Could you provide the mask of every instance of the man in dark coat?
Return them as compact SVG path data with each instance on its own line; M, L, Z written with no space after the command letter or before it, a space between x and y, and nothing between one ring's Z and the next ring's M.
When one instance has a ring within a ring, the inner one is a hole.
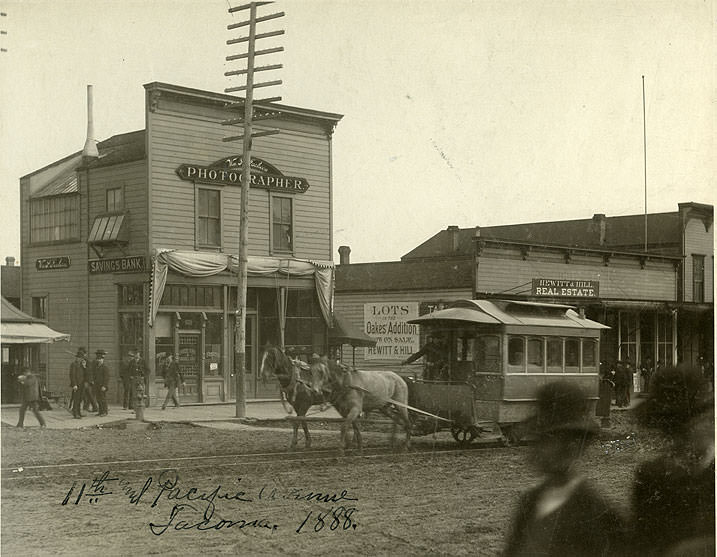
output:
M28 407L31 409L39 423L41 428L45 428L46 426L44 419L39 410L39 405L41 398L41 391L39 377L33 373L29 368L23 368L23 373L17 378L21 385L20 391L22 400L19 412L18 428L23 428L25 414Z
M590 417L588 399L580 388L568 382L555 382L543 386L538 390L537 413L529 425L538 439L533 448L533 462L546 476L542 483L521 496L507 543L504 555L508 557L549 556L588 556L601 557L619 554L623 546L624 528L622 519L586 480L575 472L574 465L581 455L587 442L594 437L598 429Z
M437 380L443 378L442 375L445 371L447 355L445 346L440 338L436 336L429 336L425 345L417 352L413 354L400 363L406 365L412 363L422 357L424 357L425 365L425 379L432 380Z
M98 403L96 397L95 374L95 362L88 362L84 369L83 386L83 392L82 396L83 402L83 407L86 412L98 412Z
M95 392L97 401L99 408L98 416L105 416L108 414L107 399L106 397L109 380L110 371L108 367L104 362L106 354L106 350L96 350L96 358L93 364Z
M166 407L170 400L174 401L175 408L180 406L177 396L177 389L180 384L185 385L178 365L174 358L174 354L169 354L165 362L164 375L165 386L167 387L167 394L164 402L162 406L162 410L166 409Z
M71 396L71 400L70 404L73 417L77 419L81 418L82 393L84 385L84 371L87 365L86 358L87 354L85 349L81 347L76 353L75 360L71 363L69 372L70 378Z

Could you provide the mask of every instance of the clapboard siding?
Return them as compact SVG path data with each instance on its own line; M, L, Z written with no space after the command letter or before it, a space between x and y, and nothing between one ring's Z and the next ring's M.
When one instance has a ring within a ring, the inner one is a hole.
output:
M508 254L506 250L499 255L497 252L483 253L478 260L476 284L476 291L480 294L498 294L508 292L512 294L530 294L532 280L537 278L590 280L599 282L599 294L601 298L675 301L677 276L674 271L673 262L666 260L650 260L645 263L645 268L642 268L638 257L612 257L606 267L599 256L573 256L570 263L565 263L564 256L557 254L530 253L525 259L518 253Z
M189 102L160 98L155 111L148 112L148 136L150 148L151 247L170 247L178 249L195 249L195 187L193 183L181 180L176 173L178 166L186 163L208 165L223 158L241 154L241 142L224 143L224 136L238 134L237 128L222 126L221 121L227 117L226 111ZM330 160L329 139L321 127L276 119L267 124L254 125L255 130L278 128L282 130L280 135L254 139L253 156L266 160L286 175L304 177L311 186L306 193L292 195L294 210L294 257L331 259L330 212ZM271 256L270 235L270 192L253 187L249 193L249 255ZM239 246L240 187L222 185L222 252L237 253Z
M32 297L48 296L48 326L60 332L71 334L71 344L63 342L48 345L48 390L67 393L69 380L68 369L73 358L70 352L78 346L86 345L88 328L87 279L87 248L84 242L87 237L87 206L83 176L79 175L80 207L80 241L40 246L30 245L29 200L30 191L37 191L37 184L48 183L57 173L57 169L52 166L43 171L20 180L21 199L21 263L23 280L22 297L22 308L27 314L32 314ZM67 255L70 259L70 268L41 271L36 270L36 259ZM63 172L70 170L63 166Z
M684 289L686 301L694 301L693 276L693 255L703 255L705 264L704 275L704 301L710 303L714 302L714 274L713 243L713 224L706 231L703 221L699 219L691 219L686 223L684 235L685 263L684 273L685 279Z
M377 292L354 294L336 292L334 300L334 308L343 318L361 331L365 331L364 314L364 304L382 302L440 302L447 303L462 299L471 299L471 290L441 290L437 289L407 292ZM361 369L378 368L400 368L400 362L396 360L366 360L364 356L366 348L358 347L354 350L349 346L342 346L342 352L343 362L352 363L355 354L356 367Z

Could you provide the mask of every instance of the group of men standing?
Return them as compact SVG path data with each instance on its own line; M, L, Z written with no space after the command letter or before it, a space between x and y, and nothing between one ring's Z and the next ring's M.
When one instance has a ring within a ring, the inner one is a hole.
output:
M83 346L77 350L74 361L70 364L70 386L72 390L70 408L74 418L78 419L83 417L82 411L96 413L99 417L108 415L107 398L107 392L109 381L110 371L105 362L106 350L96 350L94 361L88 362L88 354Z

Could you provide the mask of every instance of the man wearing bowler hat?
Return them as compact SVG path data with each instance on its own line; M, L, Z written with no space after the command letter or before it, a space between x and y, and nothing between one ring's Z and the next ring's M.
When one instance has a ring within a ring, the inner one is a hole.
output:
M96 359L93 363L94 372L95 392L96 399L99 407L99 416L107 416L108 410L106 397L109 380L110 371L105 362L106 351L100 349L95 352Z
M563 555L600 556L620 554L624 544L624 522L590 484L576 471L576 465L588 442L596 436L598 428L590 416L588 400L584 392L576 385L566 382L553 382L539 388L537 394L537 413L526 425L537 439L533 447L532 462L544 476L543 483L521 495L504 555L508 557L541 555L558 557Z
M80 347L75 356L75 360L71 363L69 373L70 377L71 397L70 407L74 418L78 419L82 417L81 410L85 369L87 365L86 359L87 353L84 347Z

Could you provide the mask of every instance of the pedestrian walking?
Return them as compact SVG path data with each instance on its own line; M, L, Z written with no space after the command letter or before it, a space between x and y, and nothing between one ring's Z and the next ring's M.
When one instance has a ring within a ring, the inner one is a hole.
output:
M110 370L105 363L105 357L107 353L105 350L97 350L95 354L96 358L93 364L94 370L95 391L97 403L99 408L98 413L99 416L108 416L107 397L107 392L109 381Z
M631 378L630 373L622 361L618 361L615 368L616 371L614 380L615 384L615 396L616 404L619 408L623 408L629 406L629 385Z
M590 406L584 392L573 383L555 382L542 386L537 392L537 414L527 425L536 437L532 452L532 462L545 476L543 482L520 497L513 523L504 554L507 557L550 556L559 557L571 555L602 557L621 553L625 532L623 520L575 468L588 442L595 437L598 428L589 415Z
M83 407L85 411L95 413L99 411L96 397L95 374L95 362L87 363L84 369L83 386L83 392L82 396L83 402Z
M42 397L39 377L26 367L22 369L22 374L17 377L20 384L21 402L17 427L24 428L24 419L27 408L30 408L42 428L46 427L45 421L40 411L40 402Z
M82 417L81 411L82 401L82 393L84 385L84 371L87 364L86 360L87 352L82 346L77 352L74 360L71 364L69 373L70 377L71 396L70 409L74 418L78 419Z
M162 406L162 410L165 410L168 403L172 400L176 408L180 406L177 395L177 390L180 384L184 387L186 385L181 374L181 372L173 354L169 354L165 362L164 375L165 386L167 387L167 394L164 402Z

